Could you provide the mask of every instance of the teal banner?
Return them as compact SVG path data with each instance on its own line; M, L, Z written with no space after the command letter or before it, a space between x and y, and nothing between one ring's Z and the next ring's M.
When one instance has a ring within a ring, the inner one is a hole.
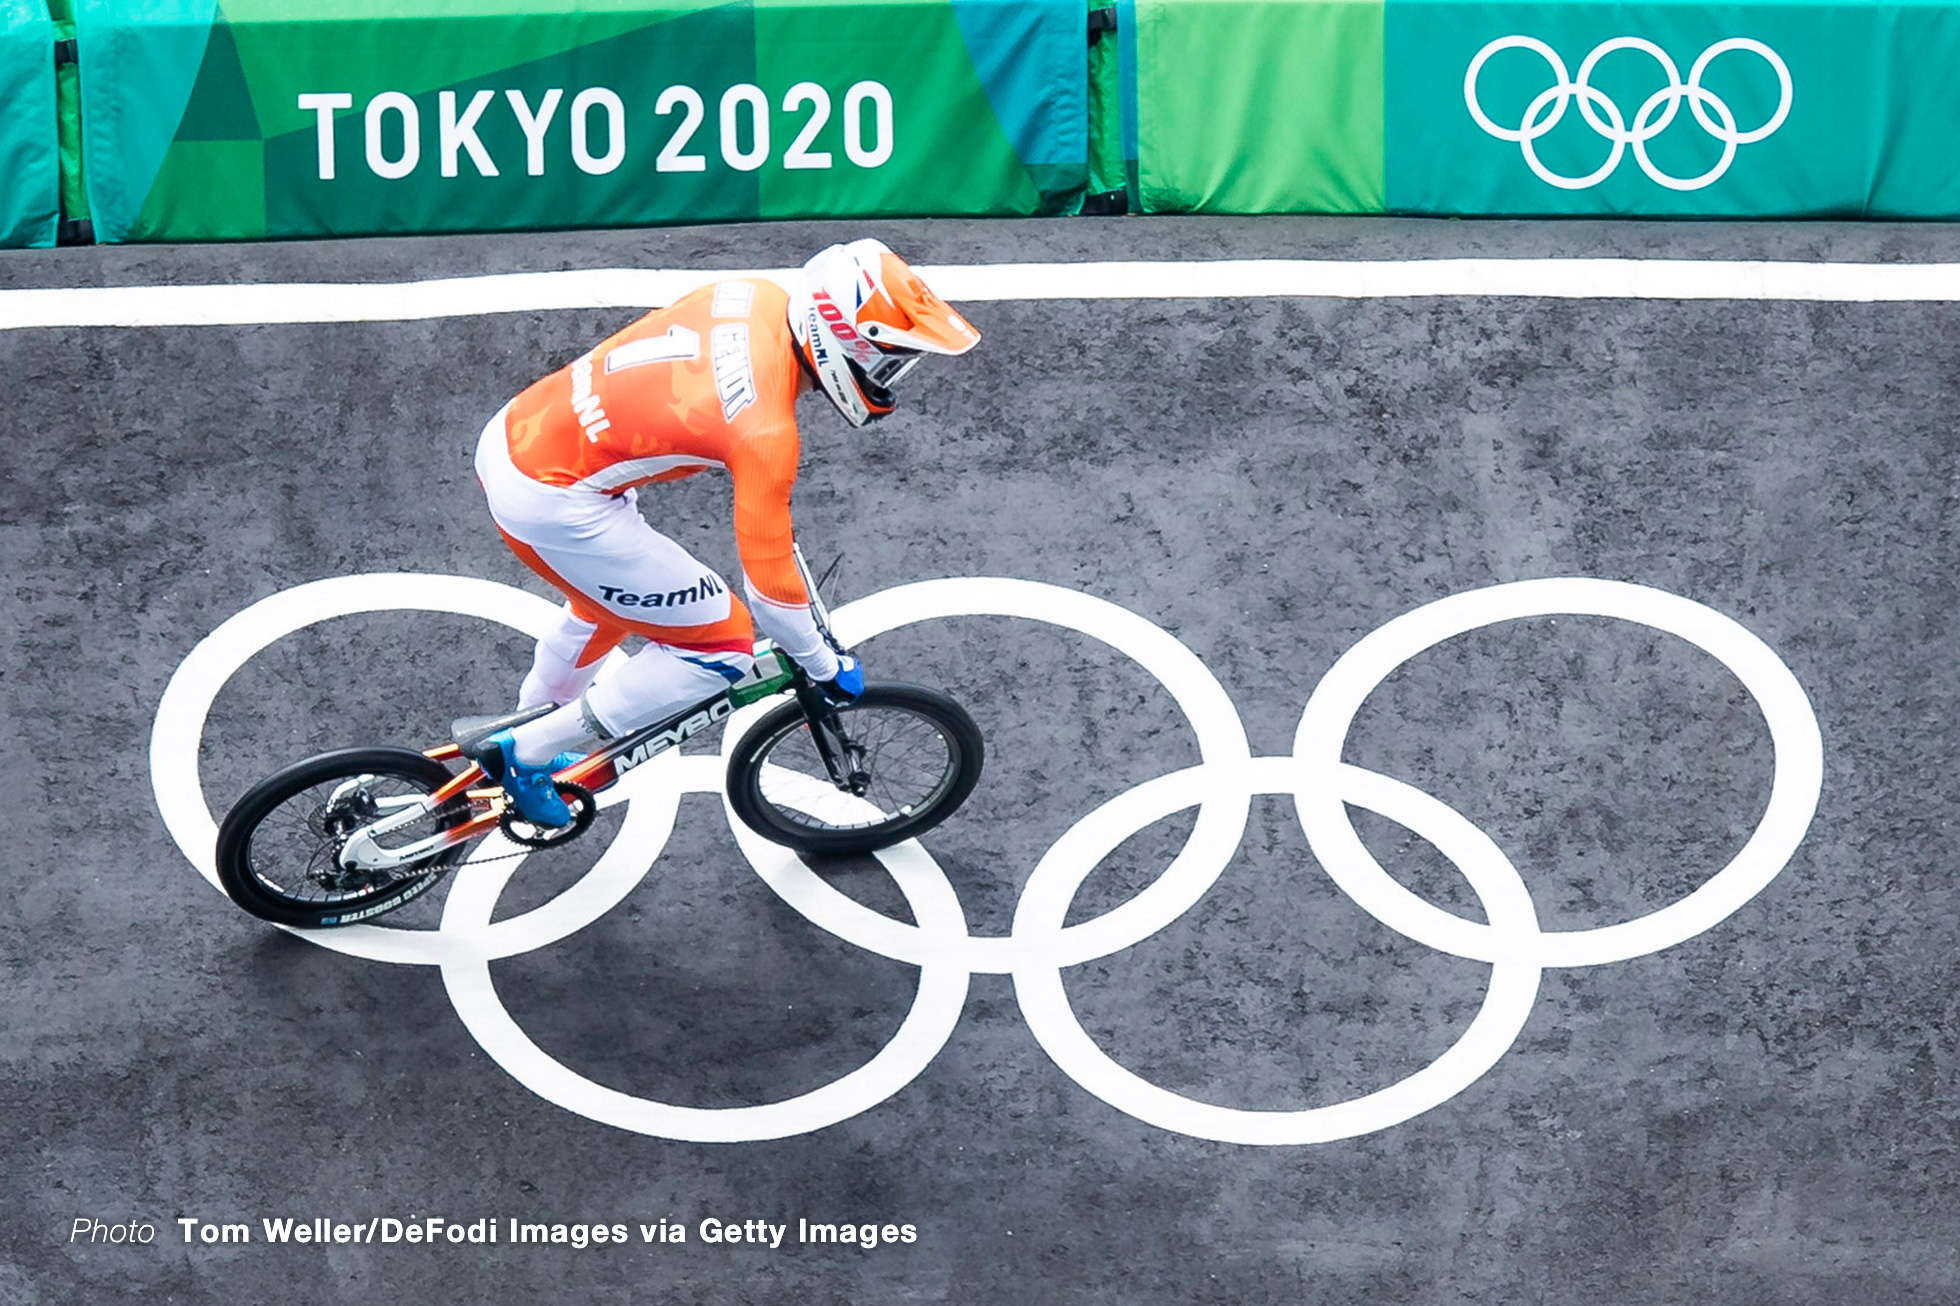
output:
M0 0L0 93L7 110L0 123L0 247L47 246L55 243L59 213L60 167L53 26L42 0Z
M1385 143L1387 207L1393 211L1440 214L1950 217L1960 213L1960 170L1955 163L1960 123L1960 9L1940 4L1511 4L1474 0L1391 0L1386 11Z
M586 0L574 6L542 0L77 0L89 206L99 240L192 240L660 224L765 218L1040 214L1074 211L1089 175L1087 21L1083 0Z

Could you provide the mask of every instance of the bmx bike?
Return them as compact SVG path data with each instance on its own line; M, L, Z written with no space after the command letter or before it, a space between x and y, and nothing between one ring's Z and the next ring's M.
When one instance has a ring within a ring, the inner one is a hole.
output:
M295 762L254 785L228 811L219 829L215 861L222 887L236 904L256 917L292 928L325 928L363 922L401 907L435 886L480 838L496 829L525 849L555 848L575 840L593 824L601 794L631 771L726 719L738 708L780 694L788 700L760 716L729 751L725 783L730 807L757 834L809 856L850 856L874 852L927 832L955 813L980 779L985 750L978 726L959 704L939 691L903 683L871 684L851 703L833 704L787 654L763 641L748 675L716 694L613 740L554 772L554 784L573 816L563 827L538 827L524 821L469 753L485 738L554 710L549 704L509 715L467 717L452 723L450 740L419 751L390 745L341 749ZM821 636L840 655L847 651L832 635L826 608L799 551L796 556Z

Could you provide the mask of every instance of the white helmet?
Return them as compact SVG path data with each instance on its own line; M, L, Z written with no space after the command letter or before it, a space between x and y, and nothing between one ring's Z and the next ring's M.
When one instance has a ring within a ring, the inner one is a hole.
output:
M877 239L863 239L826 248L805 264L801 287L792 290L787 316L804 364L851 425L860 426L893 410L892 386L923 354L962 355L980 340L978 332L932 292L904 262Z

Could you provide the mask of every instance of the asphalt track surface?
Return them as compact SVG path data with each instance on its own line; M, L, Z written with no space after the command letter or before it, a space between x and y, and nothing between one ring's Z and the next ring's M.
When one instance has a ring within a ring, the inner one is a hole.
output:
M345 956L259 925L204 883L159 817L149 753L166 682L215 626L275 592L331 577L431 571L543 592L491 532L468 465L474 434L505 397L633 316L629 310L516 313L416 323L0 331L11 430L0 444L2 746L13 782L4 865L0 1303L252 1301L1950 1303L1960 1296L1953 727L1960 305L1289 297L1281 300L975 303L980 352L915 374L898 417L857 434L811 404L795 515L812 554L847 553L844 598L942 577L1019 577L1112 603L1176 637L1229 694L1254 756L1286 755L1315 684L1369 632L1447 595L1551 576L1627 581L1707 606L1760 638L1806 693L1823 741L1817 813L1779 874L1726 918L1629 961L1548 968L1514 1046L1430 1110L1338 1142L1255 1146L1146 1122L1085 1091L1037 1042L1008 974L974 973L948 1039L904 1088L837 1123L765 1142L702 1143L642 1135L549 1101L503 1068L457 1017L438 969ZM1449 638L1392 670L1359 711L1341 756L1453 807L1515 863L1544 931L1610 926L1678 902L1746 846L1779 774L1764 708L1722 663L1675 637L1608 616L1536 616ZM1261 795L1218 883L1146 939L1062 972L1086 1036L1137 1076L1214 1106L1283 1112L1344 1102L1420 1072L1471 1028L1496 972L1380 925L1329 880L1285 795ZM922 973L814 927L752 871L711 793L688 793L654 869L583 930L487 964L504 1007L545 1055L617 1093L707 1109L808 1094L872 1060L908 1017ZM1960 235L1939 227L1082 220L772 227L233 248L63 250L0 259L0 287L405 279L580 267L771 267L867 229L922 263L1167 258L1658 257L1953 262ZM1036 863L1103 802L1200 760L1191 725L1151 674L1096 639L1021 617L927 620L864 645L873 675L941 685L973 709L991 752L968 809L925 841L975 934L1007 934ZM341 743L435 743L450 716L506 703L529 657L525 636L477 617L386 611L311 625L257 655L217 693L197 755L213 812L277 764ZM261 1219L427 1217L631 1225L627 1246L267 1245ZM1190 809L1149 824L1088 875L1066 919L1086 923L1156 880L1194 826ZM1421 838L1364 811L1359 834L1397 881L1468 922L1485 919L1472 886ZM913 1224L916 1242L882 1247L705 1245L702 1219ZM659 526L727 568L726 485L707 475L644 497ZM498 920L552 903L606 843L595 837L513 875ZM853 900L910 920L891 875L871 861L825 872ZM77 1217L153 1224L148 1248L70 1241ZM250 1223L250 1245L183 1245L177 1219ZM639 1223L685 1224L686 1244L641 1243ZM401 923L437 926L441 891Z

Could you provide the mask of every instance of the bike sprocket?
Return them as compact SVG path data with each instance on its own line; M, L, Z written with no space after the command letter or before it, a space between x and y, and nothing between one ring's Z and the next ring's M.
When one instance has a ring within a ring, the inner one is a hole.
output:
M499 820L499 827L506 838L526 849L546 849L570 842L589 828L596 816L597 806L596 797L591 790L572 782L556 779L554 787L572 811L572 821L564 827L539 827L523 820L512 805L507 804ZM541 832L536 834L520 833L518 827Z

